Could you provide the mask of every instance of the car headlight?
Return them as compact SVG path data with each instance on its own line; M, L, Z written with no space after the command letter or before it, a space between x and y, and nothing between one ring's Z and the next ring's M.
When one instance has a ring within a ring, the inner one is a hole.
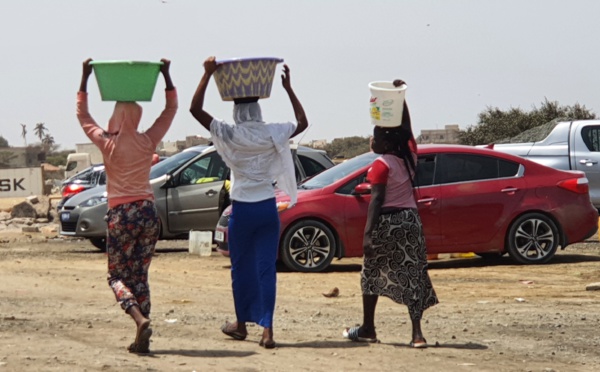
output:
M107 197L106 195L102 195L100 196L96 196L89 199L79 204L79 207L90 207L98 205L107 202Z

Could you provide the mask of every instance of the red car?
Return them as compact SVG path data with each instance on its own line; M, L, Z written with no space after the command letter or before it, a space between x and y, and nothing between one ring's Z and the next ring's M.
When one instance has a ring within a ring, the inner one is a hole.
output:
M598 212L591 203L587 178L583 172L556 170L519 157L488 149L456 145L420 145L418 152L418 170L414 192L423 224L428 254L473 252L482 257L492 258L507 253L519 264L539 264L549 262L559 246L563 249L570 244L582 241L596 233L598 226ZM279 258L292 270L306 272L318 272L328 267L334 257L359 257L363 255L362 240L370 196L370 186L366 181L366 173L377 154L365 153L320 173L300 184L297 205L285 210L289 198L280 193L277 198L280 206L281 231ZM226 209L217 226L215 238L220 252L227 255L227 225L231 209Z

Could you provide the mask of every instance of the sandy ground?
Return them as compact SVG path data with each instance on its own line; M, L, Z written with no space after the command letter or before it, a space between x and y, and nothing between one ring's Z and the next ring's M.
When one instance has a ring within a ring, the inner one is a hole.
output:
M161 241L150 272L153 300L153 335L150 356L138 356L125 351L134 334L133 323L116 304L106 281L106 257L86 241L51 239L32 234L18 238L3 235L0 241L0 371L374 371L600 371L600 292L584 290L587 284L600 281L600 246L596 240L573 246L558 254L551 264L540 266L518 266L507 258L495 263L488 263L478 258L431 261L430 274L441 303L425 312L424 331L431 347L422 351L409 348L410 324L406 308L382 297L377 308L378 344L352 343L341 338L342 328L360 323L362 316L359 280L360 258L337 261L329 272L318 274L300 274L279 270L275 338L279 346L267 351L257 345L261 330L254 325L246 341L234 341L221 334L219 327L226 320L234 320L228 259L214 252L211 257L194 256L187 253L187 241ZM321 294L336 287L341 291L337 298L327 298Z

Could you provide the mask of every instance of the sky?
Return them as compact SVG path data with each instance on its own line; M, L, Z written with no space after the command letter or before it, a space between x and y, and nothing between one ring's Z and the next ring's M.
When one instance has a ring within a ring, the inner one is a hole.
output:
M600 114L600 73L597 66L600 50L597 40L600 33L600 2L593 0L364 0L252 0L211 1L183 0L21 0L4 2L0 16L0 134L13 146L24 146L20 124L26 124L28 144L39 142L32 131L37 123L43 122L61 149L74 149L76 143L89 143L74 115L82 65L84 59L155 61L165 58L171 59L171 74L179 96L179 110L164 140L173 142L191 135L210 136L189 113L189 105L203 71L203 62L209 55L221 59L267 56L283 58L290 68L292 85L306 112L310 126L297 140L307 141L371 135L373 128L369 114L370 82L401 78L407 82L406 100L410 109L414 131L443 128L449 124L458 124L462 130L478 122L478 114L488 107L532 109L546 99L565 105L581 104ZM261 100L263 118L270 122L294 121L293 110L279 78L282 68L279 64L270 98ZM88 84L90 113L102 127L106 125L115 103L102 101L93 75ZM214 79L208 87L204 108L213 116L232 122L232 103L221 101ZM144 110L140 130L147 129L164 107L164 81L159 78L152 101L140 103Z

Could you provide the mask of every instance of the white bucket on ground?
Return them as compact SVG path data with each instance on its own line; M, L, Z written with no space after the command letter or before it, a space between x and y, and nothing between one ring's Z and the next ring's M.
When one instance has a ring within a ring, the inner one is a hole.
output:
M189 254L196 254L202 256L210 256L212 251L212 231L197 231L191 230L189 234Z
M399 87L395 87L392 82L377 81L369 83L369 88L371 93L370 106L371 124L382 127L397 127L401 125L404 104L405 94L407 87L405 83Z

